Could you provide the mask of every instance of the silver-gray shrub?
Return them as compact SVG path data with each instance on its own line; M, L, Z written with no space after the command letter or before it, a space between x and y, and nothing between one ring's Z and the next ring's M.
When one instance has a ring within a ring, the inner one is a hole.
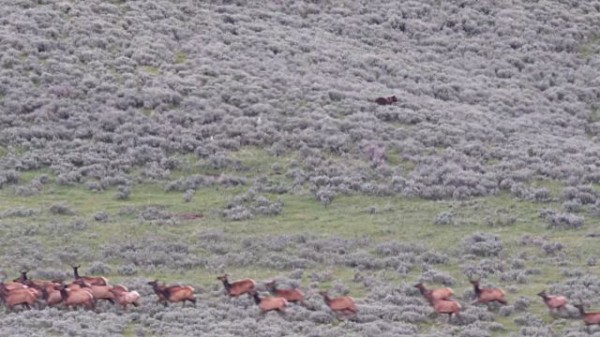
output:
M450 211L444 211L438 214L437 213L435 220L434 219L434 224L439 225L454 225L454 214Z
M548 209L543 209L540 213L540 217L544 219L547 223L547 227L551 229L578 229L584 226L584 217L573 214L556 212L556 211Z
M462 240L462 244L463 252L467 254L472 254L481 257L498 256L503 249L503 245L500 239L500 237L494 234L479 232L474 234L467 237Z

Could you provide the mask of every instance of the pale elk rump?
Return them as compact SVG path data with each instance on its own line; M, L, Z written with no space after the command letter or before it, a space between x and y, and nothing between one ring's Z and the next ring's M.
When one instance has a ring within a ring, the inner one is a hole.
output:
M132 305L136 307L140 306L139 305L140 295L137 291L129 291L125 286L121 285L117 285L112 288L111 291L115 296L117 302L122 306L125 311L128 305Z

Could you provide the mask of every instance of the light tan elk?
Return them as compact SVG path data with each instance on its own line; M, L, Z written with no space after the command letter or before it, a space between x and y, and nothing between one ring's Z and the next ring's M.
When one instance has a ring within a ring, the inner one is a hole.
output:
M127 309L127 305L132 305L138 308L139 304L140 294L136 291L128 291L127 287L120 285L112 287L111 291L115 296L116 300L123 308L125 310Z
M222 281L225 289L227 293L230 297L237 297L244 294L251 296L251 291L255 289L257 283L252 279L247 278L235 281L230 283L228 280L228 274L225 274L216 278L221 281Z

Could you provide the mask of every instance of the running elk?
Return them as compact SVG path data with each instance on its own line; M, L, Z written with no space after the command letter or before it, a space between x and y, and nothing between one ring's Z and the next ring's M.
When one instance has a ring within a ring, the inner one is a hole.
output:
M53 281L37 279L30 279L26 276L28 271L21 271L20 274L19 278L18 278L12 281L17 282L23 284L29 287L34 288L41 291L49 286L54 286L59 284Z
M62 301L66 308L82 306L89 309L95 309L95 301L93 296L91 292L83 289L67 289L67 285L62 284L59 289L61 295Z
M168 305L168 302L183 302L183 306L185 306L185 300L196 304L196 300L195 291L193 287L189 286L175 285L171 286L160 285L158 280L148 282L148 284L152 286L154 291L158 297L158 302L162 302L165 307Z
M451 288L443 288L427 289L423 283L419 283L414 286L419 289L420 293L426 298L431 305L433 305L432 300L447 300L455 294Z
M583 304L579 303L580 304L574 304L575 307L579 310L581 317L588 328L589 331L589 325L600 325L600 312L588 312L586 313L584 309Z
M347 313L354 315L356 315L358 311L355 301L352 297L348 296L342 296L334 298L330 298L327 291L321 291L318 293L323 296L324 300L327 305L336 315L340 313L344 315Z
M74 274L74 279L77 280L82 279L86 282L91 285L97 285L104 286L108 285L108 279L104 277L98 276L80 276L78 272L78 268L80 268L80 264L79 266L72 266Z
M15 305L21 305L30 310L33 304L35 304L40 294L36 289L30 288L25 288L9 290L3 283L0 283L0 298L6 303L7 307L7 311L12 311Z
M301 290L297 289L278 289L276 285L276 281L272 279L272 281L265 283L265 286L269 292L277 296L277 297L281 297L285 299L291 303L297 303L304 304L304 294Z
M557 295L550 295L546 294L545 290L537 294L537 295L541 297L546 305L550 310L554 310L555 309L559 310L564 309L568 301L566 297L565 296Z
M285 313L285 308L289 302L285 298L281 297L260 297L258 293L254 289L248 293L253 297L255 302L259 307L261 311L261 315L269 311L278 311L278 313L283 314Z
M92 285L87 282L82 278L81 278L74 281L73 284L76 284L80 286L82 290L89 290L93 296L95 300L104 300L109 302L114 305L115 296L113 292L111 292L112 286L102 285Z
M138 308L139 304L140 294L136 291L128 291L127 287L120 285L118 285L113 287L110 291L114 294L118 303L122 305L123 309L126 310L128 305L130 304Z
M221 281L222 281L225 289L227 293L230 297L237 297L244 294L251 296L251 291L255 289L257 283L253 280L248 278L235 281L230 283L228 280L228 274L225 274L216 278Z
M483 303L488 304L493 302L497 302L505 306L507 303L504 290L497 288L480 288L479 280L470 280L470 282L473 286L477 299L472 304L479 303Z

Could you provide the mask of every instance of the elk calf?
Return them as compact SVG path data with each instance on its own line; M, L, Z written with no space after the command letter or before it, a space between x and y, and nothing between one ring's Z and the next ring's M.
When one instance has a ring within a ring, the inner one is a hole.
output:
M244 294L249 294L247 295L252 296L251 292L255 289L257 283L253 280L248 278L235 281L230 283L228 280L228 274L225 274L216 278L221 281L222 281L225 289L227 293L230 297L237 297Z

